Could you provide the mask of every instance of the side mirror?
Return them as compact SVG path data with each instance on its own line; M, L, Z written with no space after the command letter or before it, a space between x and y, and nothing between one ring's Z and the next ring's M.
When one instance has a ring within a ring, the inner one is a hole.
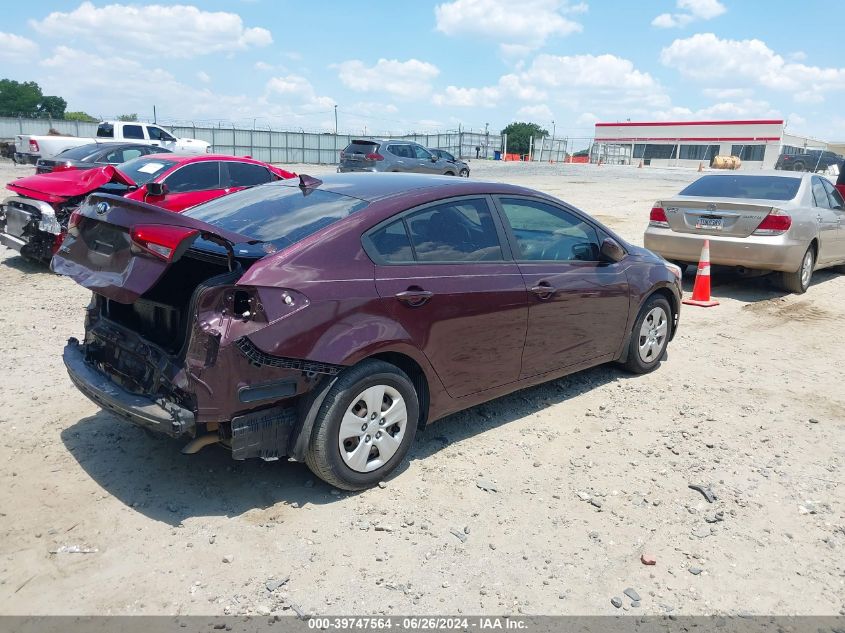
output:
M166 184L162 183L152 182L146 183L146 189L147 195L157 197L161 197L165 196L168 192L168 188Z
M437 162L439 159L436 155L432 155L431 158L431 162Z
M620 262L627 254L617 241L611 238L605 238L602 242L600 252L604 259L611 262Z

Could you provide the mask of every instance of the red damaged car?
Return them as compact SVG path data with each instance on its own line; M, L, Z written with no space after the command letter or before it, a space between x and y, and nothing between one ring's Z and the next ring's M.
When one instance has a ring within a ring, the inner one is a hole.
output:
M95 192L115 194L177 212L221 196L249 187L295 176L295 174L250 158L208 154L185 156L168 153L161 153L140 157L117 166L110 165L83 171L62 171L21 178L6 185L17 195L6 198L0 209L0 243L32 259L48 262L66 235L68 219L88 195Z
M63 355L71 379L84 395L119 417L170 436L194 438L182 451L190 453L211 442L229 448L233 458L291 459L303 461L322 479L342 489L361 489L375 484L402 463L418 427L473 405L592 366L614 361L639 374L657 368L677 327L681 296L680 269L644 249L629 244L591 217L550 196L512 185L408 174L333 174L321 180L306 177L259 186L174 214L131 199L95 194L72 215L68 236L52 260L51 268L94 292L86 313L84 341L70 339Z

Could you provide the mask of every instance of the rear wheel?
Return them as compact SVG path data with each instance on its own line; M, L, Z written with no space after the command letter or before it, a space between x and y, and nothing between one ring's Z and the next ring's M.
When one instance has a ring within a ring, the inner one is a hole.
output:
M641 309L635 322L631 334L627 359L623 366L633 373L642 374L647 373L655 369L664 357L671 333L672 323L672 312L668 301L660 295L653 295L646 302Z
M793 166L793 171L800 172L801 172L805 171L805 167L803 163L801 162L796 162Z
M815 263L815 252L811 245L805 253L797 271L788 273L786 272L781 273L781 284L784 289L795 294L803 294L809 287Z
M415 434L419 412L418 396L410 380L405 373L389 363L367 359L343 372L327 395L315 420L306 457L306 463L317 476L337 488L348 490L361 490L375 485L397 467L405 457Z

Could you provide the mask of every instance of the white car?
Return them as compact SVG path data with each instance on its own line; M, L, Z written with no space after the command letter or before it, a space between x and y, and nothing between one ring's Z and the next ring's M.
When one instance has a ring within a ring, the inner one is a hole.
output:
M53 135L17 135L15 139L15 153L14 158L16 162L35 163L39 158L50 159L66 149L96 142L117 141L159 146L172 152L183 154L203 154L212 151L209 142L188 138L177 138L158 125L137 122L115 121L103 121L98 126L96 138Z

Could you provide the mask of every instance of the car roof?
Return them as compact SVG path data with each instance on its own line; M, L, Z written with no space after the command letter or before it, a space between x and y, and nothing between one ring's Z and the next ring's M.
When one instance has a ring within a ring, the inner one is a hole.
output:
M372 173L350 172L324 175L317 178L322 182L315 188L322 190L360 199L369 202L375 201L425 190L441 190L444 195L451 196L486 194L499 194L530 195L547 198L546 194L526 188L504 183L464 179L453 176L440 176L410 173ZM281 186L299 186L299 180L279 181Z
M182 164L193 162L200 162L212 160L221 161L231 161L246 162L261 165L267 165L267 163L248 157L241 156L210 154L189 154L167 153L158 153L156 154L150 154L140 158L166 160Z

